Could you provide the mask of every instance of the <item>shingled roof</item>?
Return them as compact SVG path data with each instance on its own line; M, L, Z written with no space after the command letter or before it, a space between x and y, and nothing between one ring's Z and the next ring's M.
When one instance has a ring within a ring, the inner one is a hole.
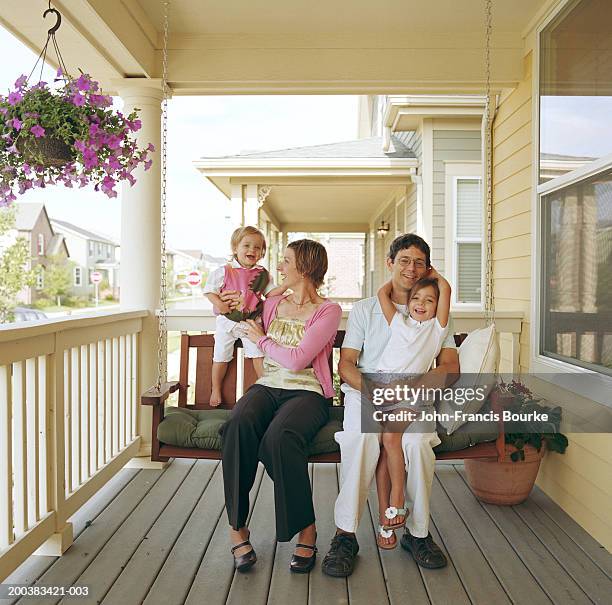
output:
M382 137L374 137L321 145L300 147L269 151L247 152L229 156L213 156L217 159L226 158L262 159L267 158L395 158L416 158L415 153L395 137L391 135L391 145L388 152L384 152L382 147L383 143ZM202 159L212 159L212 155Z

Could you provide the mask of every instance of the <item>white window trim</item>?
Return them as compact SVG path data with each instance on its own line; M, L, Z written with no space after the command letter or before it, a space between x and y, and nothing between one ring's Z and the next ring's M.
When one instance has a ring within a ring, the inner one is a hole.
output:
M612 154L539 185L539 158L540 114L539 110L540 56L540 44L542 31L566 6L572 0L566 0L555 7L536 28L532 74L532 143L532 182L537 185L532 187L531 262L531 302L530 343L530 372L537 373L542 379L546 379L546 374L555 374L554 379L551 375L550 382L562 388L607 406L611 406L609 395L612 384L612 377L571 363L551 358L540 354L541 327L540 323L541 303L541 293L540 288L542 276L541 268L542 250L541 228L542 230L541 197L580 181L612 167ZM576 386L576 381L572 379L572 374L590 375L588 394L581 388L585 385Z
M39 271L36 276L36 281L35 288L38 292L44 289L44 271L40 270Z
M45 234L39 233L37 237L37 252L39 256L44 256L45 254L45 246L44 235Z
M465 162L445 161L445 168L445 276L451 284L452 291L451 302L452 308L459 310L465 310L484 311L484 297L486 261L486 248L485 244L487 235L485 220L484 193L482 207L482 232L480 240L473 240L480 242L482 247L481 262L481 303L465 303L457 301L457 266L455 234L457 202L457 180L462 179L480 179L481 187L483 182L482 166L480 162Z
M80 287L82 286L83 278L82 280L83 275L83 271L81 267L76 267L74 268L73 277L73 285L76 287ZM77 271L78 273L78 281L77 278Z

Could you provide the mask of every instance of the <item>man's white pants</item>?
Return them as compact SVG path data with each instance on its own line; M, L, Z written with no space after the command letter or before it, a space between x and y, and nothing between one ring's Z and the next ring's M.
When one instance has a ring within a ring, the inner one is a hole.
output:
M352 533L356 531L364 509L380 453L380 433L362 433L361 428L361 393L343 384L345 394L343 431L335 433L335 439L340 444L341 456L340 490L335 505L335 524L339 529ZM435 466L435 455L432 449L441 442L435 432L427 433L411 432L412 425L407 428L402 438L402 446L407 469L406 500L409 512L406 522L406 528L414 537L424 537L428 536L429 516L429 505Z

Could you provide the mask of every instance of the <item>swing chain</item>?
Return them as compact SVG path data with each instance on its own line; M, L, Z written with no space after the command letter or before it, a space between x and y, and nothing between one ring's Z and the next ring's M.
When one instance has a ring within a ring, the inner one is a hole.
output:
M486 184L486 219L487 223L486 254L485 306L485 315L486 325L493 323L494 315L492 240L493 242L493 214L492 191L492 136L491 131L493 118L491 108L491 57L492 11L492 0L485 0L485 72L486 80L485 103L485 162Z
M164 19L162 65L162 90L163 94L162 109L162 134L161 157L161 232L160 236L161 258L160 303L160 309L158 319L158 360L157 391L161 393L162 386L167 380L167 254L166 245L167 223L167 142L168 100L170 95L168 84L168 16L169 0L163 0Z

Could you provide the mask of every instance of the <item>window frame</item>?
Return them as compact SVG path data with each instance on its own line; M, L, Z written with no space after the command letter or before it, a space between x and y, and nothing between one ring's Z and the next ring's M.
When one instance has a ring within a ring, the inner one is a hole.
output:
M81 267L77 266L78 267L74 267L73 274L73 283L74 287L82 287L83 283L83 278L82 280L83 272L83 271ZM77 278L77 271L78 273L78 281Z
M44 256L45 254L45 243L44 234L42 233L38 233L37 238L37 255L40 256Z
M457 310L484 311L484 306L486 259L486 253L485 244L486 240L485 211L483 184L483 173L481 161L445 161L445 264L446 272L445 276L451 284L451 307ZM456 236L457 228L457 185L459 180L471 180L480 180L481 190L481 239L471 238L457 242ZM479 303L471 302L461 302L457 301L458 287L458 278L457 274L458 266L457 243L481 243L481 299Z
M44 271L41 267L41 269L37 271L36 276L35 289L38 291L42 291L44 288Z
M541 323L542 304L543 252L543 197L566 187L583 181L612 168L612 153L539 185L540 139L540 68L542 32L547 25L574 0L566 0L558 4L539 25L536 29L532 75L532 184L532 203L531 246L532 251L531 268L531 309L530 336L530 371L546 381L546 374L551 374L550 383L610 407L609 393L612 388L612 377L597 371L543 355L541 351L541 333L543 327ZM590 376L588 392L576 385L576 381L572 379L572 374L581 374Z

